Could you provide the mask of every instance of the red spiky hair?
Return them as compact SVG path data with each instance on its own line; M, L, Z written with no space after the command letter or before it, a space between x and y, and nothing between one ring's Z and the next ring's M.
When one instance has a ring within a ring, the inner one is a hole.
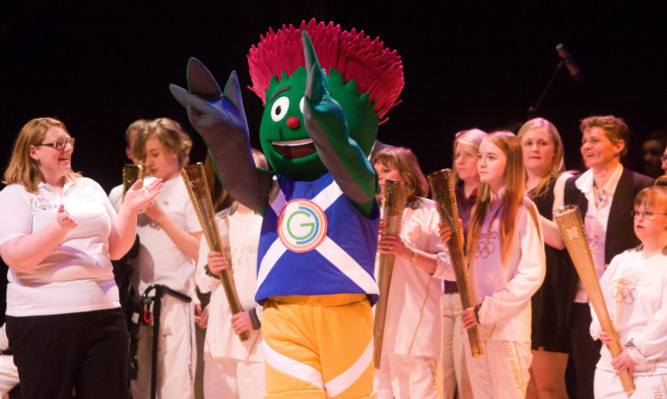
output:
M276 32L270 28L266 36L262 36L258 45L251 48L248 56L249 70L253 85L250 89L258 95L265 105L265 90L268 89L271 77L275 76L280 79L283 71L290 75L301 66L305 66L305 61L301 33L305 29L309 35L321 66L329 73L332 67L340 72L346 82L354 79L361 94L369 91L370 101L375 103L375 110L380 121L388 111L399 103L398 98L404 85L402 62L396 52L385 48L379 38L372 40L362 31L358 32L353 28L350 32L341 30L340 25L317 23L314 18L307 23L303 20L299 28L284 26Z

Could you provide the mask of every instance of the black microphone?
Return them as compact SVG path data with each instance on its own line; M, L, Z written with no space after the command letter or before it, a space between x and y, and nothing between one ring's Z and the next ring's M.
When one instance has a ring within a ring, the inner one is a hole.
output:
M562 43L560 43L555 47L559 56L562 60L567 68L572 79L576 82L581 82L583 79L583 74L574 62L574 61L570 53L567 51Z

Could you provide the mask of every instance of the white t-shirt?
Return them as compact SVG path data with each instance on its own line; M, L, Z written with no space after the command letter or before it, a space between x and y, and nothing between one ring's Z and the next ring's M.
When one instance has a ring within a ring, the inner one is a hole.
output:
M232 314L228 304L224 289L219 279L206 274L205 267L209 250L208 243L203 238L200 247L199 258L195 278L201 293L212 292L209 308L209 317L206 335L205 356L204 361L214 361L226 358L233 358L239 360L259 362L264 362L261 330L250 330L250 339L242 342L234 332L231 323ZM256 289L257 275L257 251L262 222L262 217L255 213L242 214L238 212L233 212L231 207L217 214L216 220L221 240L226 250L227 259L231 259L234 282L241 305L244 310L254 309L260 319L262 307L254 301Z
M657 254L647 259L643 259L640 251L628 250L614 257L601 279L600 284L607 308L613 324L620 337L621 346L632 340L632 346L627 350L630 357L638 364L633 373L640 375L650 375L667 374L667 255ZM601 350L601 357L597 367L611 372L615 371L611 365L612 355L604 344ZM596 313L591 309L593 321L590 330L592 338L598 339L601 329Z
M70 216L77 222L77 226L69 231L61 242L36 268L29 270L17 270L10 268L8 272L7 301L7 316L28 316L62 314L115 308L120 307L118 289L115 283L110 259L108 237L117 216L104 191L96 182L87 178L79 178L74 181L68 180L62 189L62 196L49 184L39 183L37 194L30 193L21 185L15 184L5 187L0 194L0 244L18 237L24 237L38 231L55 219L59 205L63 203Z
M187 295L194 295L189 280L195 273L195 261L180 250L158 223L149 218L146 214L140 213L137 218L137 231L140 241L140 250L137 258L131 260L134 271L132 278L133 286L140 296L150 284L161 284ZM166 214L184 231L191 234L202 230L182 177L178 176L164 182L161 192L154 199ZM144 184L150 184L150 178L146 178Z

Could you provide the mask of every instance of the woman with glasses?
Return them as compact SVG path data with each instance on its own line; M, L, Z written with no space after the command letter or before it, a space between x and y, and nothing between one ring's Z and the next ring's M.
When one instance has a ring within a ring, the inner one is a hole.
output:
M601 277L606 267L614 256L630 248L637 246L639 242L633 231L633 219L630 213L635 195L644 188L652 184L652 179L624 168L620 161L621 156L627 153L629 130L625 122L620 118L610 115L589 117L582 120L580 126L582 137L580 149L585 165L589 169L581 175L570 178L566 183L564 198L565 204L577 204L584 221L584 228L598 275ZM600 342L592 340L589 333L591 318L587 295L580 282L577 273L571 272L568 287L568 306L567 311L569 323L570 355L571 360L568 365L568 393L578 398L593 398L593 380L596 364L599 359Z
M614 358L606 346L602 348L601 358L595 371L595 398L627 398L617 373L627 369L633 378L636 390L632 397L641 398L667 397L665 382L667 375L667 292L667 189L663 186L652 186L642 190L635 199L632 214L634 218L634 232L641 242L641 247L628 250L614 257L600 281L601 289L623 351ZM610 344L612 335L603 331L594 313L590 331L594 339L600 338L603 343Z
M127 361L129 339L110 260L119 259L134 243L137 211L155 197L162 187L162 182L157 180L143 189L136 185L127 193L123 206L117 214L108 200L104 191L97 183L71 170L71 160L74 141L61 121L50 118L36 118L24 125L16 140L9 164L4 174L5 187L0 194L0 254L9 267L7 293L7 333L21 382L22 396L28 398L70 398L74 389L78 397L127 398Z

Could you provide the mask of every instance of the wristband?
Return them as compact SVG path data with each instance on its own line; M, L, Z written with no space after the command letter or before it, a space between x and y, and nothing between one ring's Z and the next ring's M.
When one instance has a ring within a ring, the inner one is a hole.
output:
M210 277L214 278L218 278L218 276L217 276L211 272L211 271L208 264L207 263L204 267L206 274Z
M257 315L255 307L248 312L253 330L259 330L261 327L261 323Z

